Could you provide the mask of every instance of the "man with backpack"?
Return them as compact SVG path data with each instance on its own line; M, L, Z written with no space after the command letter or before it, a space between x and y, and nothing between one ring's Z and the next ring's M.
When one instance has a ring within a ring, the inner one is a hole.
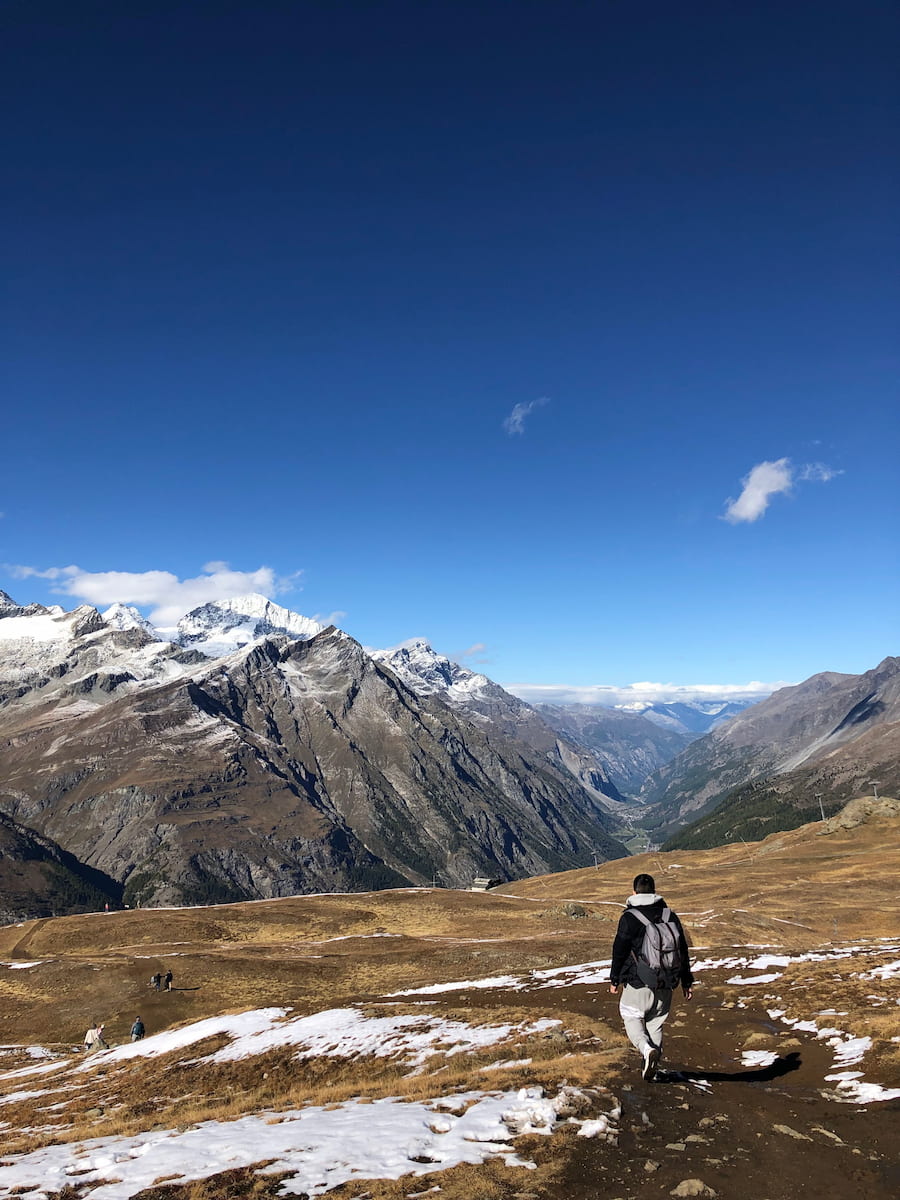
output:
M633 880L633 892L620 919L613 947L610 974L610 993L617 994L621 985L620 1013L629 1039L642 1056L642 1077L648 1081L654 1078L661 1056L663 1026L670 1010L673 989L681 984L686 1001L691 999L693 982L686 939L678 917L655 892L655 880L648 874L640 874Z

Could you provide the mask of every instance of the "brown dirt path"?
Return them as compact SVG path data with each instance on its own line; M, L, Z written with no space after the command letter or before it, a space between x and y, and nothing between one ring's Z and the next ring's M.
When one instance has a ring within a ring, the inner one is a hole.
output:
M685 1179L699 1179L723 1200L795 1200L799 1197L826 1197L830 1200L896 1200L900 1193L899 1100L868 1104L844 1104L825 1099L820 1092L833 1068L832 1052L816 1035L795 1032L770 1021L764 1007L721 1008L721 993L708 985L699 987L691 1004L680 1000L666 1027L664 1070L653 1084L641 1079L637 1054L623 1044L622 1073L602 1080L622 1102L618 1148L590 1139L572 1137L566 1170L553 1194L554 1200L633 1200L667 1196ZM616 999L604 988L578 986L552 993L552 1004L617 1025ZM741 1052L749 1028L767 1037L780 1059L769 1069L742 1067ZM540 1008L549 998L536 991L516 998L518 1003ZM550 1192L534 1191L539 1200L550 1199ZM521 1191L533 1192L526 1179Z

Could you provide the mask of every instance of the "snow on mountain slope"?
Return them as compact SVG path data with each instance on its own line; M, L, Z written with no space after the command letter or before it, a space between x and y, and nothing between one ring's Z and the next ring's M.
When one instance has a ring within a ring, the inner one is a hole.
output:
M104 622L108 627L120 630L139 629L151 635L155 640L159 640L159 633L137 608L116 603L101 614Z
M231 653L262 637L280 634L305 641L321 631L325 627L313 620L274 604L261 595L252 594L209 603L191 611L179 621L175 631L160 631L160 633L174 633L173 639L183 646L197 650L208 657L220 657Z
M0 640L17 642L22 641L46 642L67 641L101 626L102 620L96 610L88 606L81 606L68 613L58 606L46 607L39 605L31 605L24 607L13 605L4 605L0 612Z
M452 703L463 705L485 693L492 687L497 687L485 676L471 671L434 651L425 639L413 638L391 649L368 651L372 658L386 665L412 690L420 695L441 694Z
M706 701L638 702L614 706L619 710L640 715L660 727L695 736L700 736L758 701L754 700L735 701L722 699Z

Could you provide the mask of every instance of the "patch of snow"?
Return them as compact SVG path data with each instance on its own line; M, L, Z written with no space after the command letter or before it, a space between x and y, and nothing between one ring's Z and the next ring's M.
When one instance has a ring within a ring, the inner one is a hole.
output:
M782 973L771 973L753 977L742 977L738 976L730 978L725 982L732 985L748 985L772 982L782 977Z
M489 1026L473 1026L464 1022L445 1020L423 1013L388 1017L367 1017L354 1009L334 1009L286 1021L246 1034L204 1060L216 1063L232 1061L263 1053L273 1047L289 1045L304 1048L295 1056L300 1060L319 1056L357 1058L361 1056L397 1057L406 1064L419 1066L432 1054L440 1050L447 1057L505 1040L514 1032L524 1034L541 1031L560 1024L558 1020L541 1019L529 1025L504 1024Z
M464 1163L476 1164L498 1156L508 1165L534 1169L534 1165L516 1156L510 1139L523 1134L551 1134L558 1120L556 1109L536 1087L513 1092L472 1092L453 1097L459 1107L436 1116L436 1102L406 1102L391 1098L367 1103L352 1101L327 1109L316 1107L280 1113L262 1113L226 1122L209 1121L189 1130L154 1130L132 1136L89 1139L75 1144L53 1146L10 1158L0 1168L0 1189L31 1189L32 1200L69 1185L92 1186L91 1200L128 1200L163 1176L171 1184L206 1178L219 1172L270 1160L260 1174L292 1173L281 1189L284 1194L318 1196L353 1178L397 1179L406 1174L420 1175Z
M883 980L900 976L900 960L885 964L868 972L861 977L865 979L879 979Z
M517 976L496 976L477 980L461 981L430 985L419 988L408 989L388 994L388 998L421 995L426 995L471 989L484 989L493 988L518 989L520 981Z
M767 1051L743 1051L741 1057L741 1064L748 1067L766 1067L771 1065L777 1060L778 1056L777 1052Z
M37 1097L44 1095L50 1094L53 1089L39 1089L41 1090L12 1092L0 1097L0 1105L12 1103L25 1099Z
M900 1098L900 1088L886 1088L876 1084L860 1082L860 1072L842 1072L825 1076L827 1081L833 1081L837 1083L837 1098L847 1102L866 1104Z

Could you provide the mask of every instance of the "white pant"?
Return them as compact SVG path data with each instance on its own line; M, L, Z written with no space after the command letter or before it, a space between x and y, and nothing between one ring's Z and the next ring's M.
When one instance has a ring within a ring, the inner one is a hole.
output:
M627 983L623 988L619 1008L628 1038L638 1051L642 1053L648 1045L662 1050L662 1028L669 1014L673 990L666 988L656 990L646 987L635 987Z

